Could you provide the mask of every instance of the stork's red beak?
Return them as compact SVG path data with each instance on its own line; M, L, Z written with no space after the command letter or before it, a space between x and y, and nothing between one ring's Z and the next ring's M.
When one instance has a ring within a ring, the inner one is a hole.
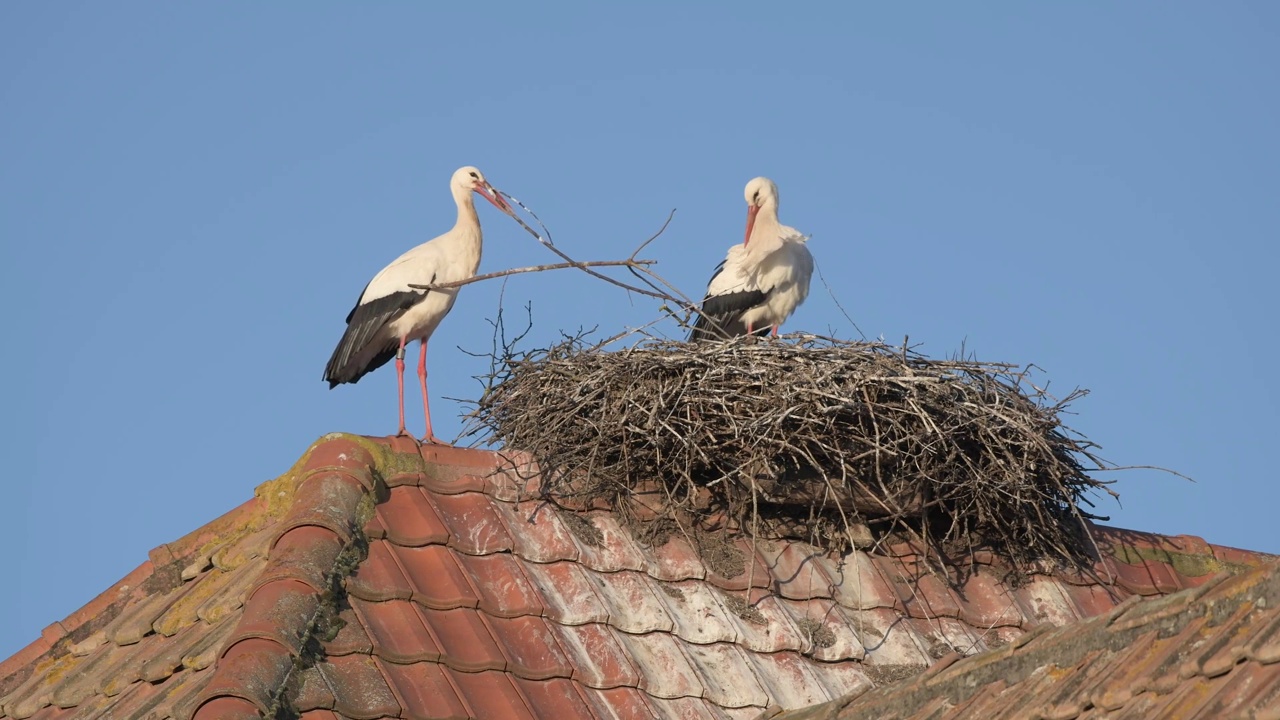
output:
M756 205L752 204L748 206L747 222L743 246L746 246L750 239L758 211L760 208Z
M504 213L514 216L513 210L503 197L487 182L477 182L473 187L474 191L483 197Z

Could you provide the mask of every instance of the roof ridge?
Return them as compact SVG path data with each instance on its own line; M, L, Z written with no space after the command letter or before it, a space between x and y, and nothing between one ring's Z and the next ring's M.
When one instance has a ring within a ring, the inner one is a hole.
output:
M299 471L292 504L279 522L263 568L246 597L242 615L222 647L211 679L193 700L193 720L226 720L268 717L282 703L291 702L287 695L299 665L306 662L314 639L337 609L342 579L354 569L364 554L364 523L371 515L379 494L385 494L375 448L368 447L370 439L330 433L311 447Z

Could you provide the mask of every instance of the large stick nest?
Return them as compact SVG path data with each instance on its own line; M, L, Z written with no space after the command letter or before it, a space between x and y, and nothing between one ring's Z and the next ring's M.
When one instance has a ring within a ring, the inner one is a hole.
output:
M1017 564L1043 558L1080 562L1089 556L1085 516L1078 506L1105 483L1088 475L1103 464L1089 452L1093 445L1064 426L1058 416L1080 390L1057 402L1029 381L1030 368L962 359L936 360L879 343L849 342L798 334L776 339L749 338L694 344L650 339L627 349L605 351L573 336L552 347L500 357L474 416L493 442L532 453L543 469L545 491L588 497L626 509L641 490L660 486L664 507L692 518L728 515L739 528L760 528L762 520L808 529L811 537L857 542L857 536L908 528L937 547L994 548Z

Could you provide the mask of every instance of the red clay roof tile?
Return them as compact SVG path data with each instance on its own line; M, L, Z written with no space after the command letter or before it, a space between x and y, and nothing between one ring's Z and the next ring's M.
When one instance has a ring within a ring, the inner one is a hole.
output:
M449 530L419 486L402 486L389 489L388 499L377 506L376 516L383 530L380 537L384 537L397 545L415 547L430 544L443 544L449 541Z
M182 592L185 588L178 587L168 592L155 595L141 603L129 608L104 628L106 639L117 645L128 645L138 642L143 637L152 632L152 624L175 602L182 596Z
M292 659L286 649L275 641L251 636L232 645L221 656L216 670L201 693L195 720L217 720L219 714L210 708L222 705L213 701L223 697L236 698L252 704L265 714L272 705L292 666Z
M299 671L298 676L298 689L291 700L294 708L302 712L318 709L332 709L336 701L333 691L317 665L312 665Z
M479 596L478 607L489 615L501 617L513 617L527 615L543 615L543 607L539 594L526 575L523 569L524 565L517 557L506 552L479 556L457 555L456 559L470 579Z
M802 708L836 699L829 695L825 686L818 678L811 663L797 653L784 651L773 653L754 653L747 655L756 677L769 701L764 704L792 708Z
M666 609L666 605L657 595L660 591L650 577L644 573L624 570L615 572L587 572L588 580L594 583L596 593L606 608L610 624L626 633L639 634L654 632L670 633L676 625Z
M328 471L316 470L297 489L292 508L277 527L272 549L297 530L308 528L324 528L336 535L345 546L359 529L355 527L356 508L368 489L368 471L361 473L367 478L364 482L345 471ZM279 558L287 563L292 558L286 557Z
M1104 615L1070 626L1038 632L1027 642L956 662L938 674L869 693L851 702L812 710L843 720L866 717L889 718L1025 717L1066 718L1108 716L1140 718L1189 717L1247 717L1275 708L1280 696L1280 663L1258 663L1249 653L1257 638L1265 637L1280 616L1280 566L1273 565L1160 599L1123 603ZM1003 691L974 693L996 678L1006 682Z
M459 608L451 610L433 610L423 614L429 629L443 653L442 660L454 669L472 673L484 670L506 670L506 660L493 637L483 616L475 609Z
M703 693L701 679L695 672L681 648L683 644L668 632L654 632L638 635L622 632L616 635L625 650L632 659L641 676L638 687L656 698L701 697Z
M385 717L396 717L400 715L400 706L378 666L370 656L358 654L329 658L316 665L334 694L334 711L340 715L357 720L374 720Z
M450 530L450 545L463 553L470 555L479 555L512 550L512 539L496 514L494 503L489 497L478 492L467 492L454 495L436 495L434 499L441 519Z
M687 658L703 681L705 699L723 708L764 707L770 703L770 699L758 682L751 667L738 647L730 643L715 643L707 645L684 644L683 649Z
M763 590L753 590L749 596L746 591L726 592L716 588L737 628L737 642L746 649L759 653L770 653L782 650L800 650L808 641L795 622L792 614L783 605L792 601L783 601Z
M582 688L581 694L593 711L593 716L602 720L653 720L656 716L651 697L634 687L620 687L601 690Z
M371 654L373 649L373 642L352 607L347 607L338 612L335 624L339 627L333 637L325 643L325 650L327 655L343 655L355 653ZM353 605L360 603L363 599L349 594L348 601Z
M369 602L354 597L351 601L354 613L365 630L378 657L397 663L435 662L441 658L442 651L427 629L420 606L409 600L392 600L380 602Z
M375 601L394 599L410 599L413 595L413 589L396 559L392 544L386 541L376 540L369 543L366 558L346 581L346 587L351 594L366 600Z
M854 550L844 556L843 561L836 566L836 579L835 598L845 607L855 610L901 607L901 601L896 590L871 556L860 550Z
M320 709L301 713L300 720L344 720L330 710L326 709Z
M673 632L682 639L694 644L703 645L712 643L735 642L739 639L738 624L731 619L729 610L720 599L720 591L705 583L693 580L657 584L660 590L655 596L665 604L668 614L675 623Z
M688 539L679 535L673 535L665 542L659 546L646 548L646 561L645 572L657 580L675 582L690 579L702 580L706 578L707 570L698 553Z
M273 641L289 654L298 654L310 630L310 623L320 609L320 594L313 588L299 580L284 579L270 582L258 588L247 601L239 625L232 634L231 643L250 638L268 639Z
M709 548L711 555L726 561L723 568L720 563L707 567L707 581L723 590L734 591L744 591L748 588L771 588L775 581L758 550L765 542L753 543L741 538L729 543L722 543L718 546L713 545ZM735 566L731 575L726 575L720 570L727 570L730 564Z
M490 718L494 720L536 720L534 716L509 674L497 671L470 673L447 669L446 673L467 699L473 718Z
M550 563L563 560L576 562L579 557L579 549L570 530L559 518L553 505L540 501L525 501L520 503L510 502L501 502L493 504L513 542L513 551L517 556L534 563Z
M975 628L992 628L1006 626L1021 626L1035 624L1026 622L1018 605L1014 599L1007 584L1003 583L990 570L970 573L958 592L964 601L959 607L959 618Z
M429 545L417 548L394 546L392 552L404 574L409 579L412 590L411 599L432 609L449 609L461 607L475 608L479 602L478 594L459 565L455 552L444 545Z
M518 690L525 699L527 705L539 720L594 720L595 715L573 682L562 678L543 680L528 680L517 676L513 678Z
M572 677L573 668L546 621L539 617L523 616L514 618L492 617L487 622L490 631L507 660L506 670L518 677L536 680Z
M1110 612L1106 632L1126 633L1179 619L1178 607L1149 602L1112 611L1126 596L1200 586L1199 603L1229 603L1236 595L1214 573L1259 564L1263 557L1202 542L1099 527L1102 566L1128 575L1109 588L1105 576L1046 571L1011 589L987 552L960 587L924 568L922 549L906 542L836 558L797 541L702 534L645 545L609 511L560 509L533 497L539 480L508 471L498 454L418 445L409 440L326 436L284 477L261 486L256 499L184 539L158 547L137 571L0 667L0 718L89 717L122 712L145 717L253 717L281 702L309 718L439 717L706 718L754 720L769 706L795 707L840 698L821 712L835 712L877 682L887 684L944 658L920 683L946 685L957 667L990 668L1037 650L1058 625L1074 622L1087 634L1091 617ZM1280 628L1226 617L1234 633L1197 623L1182 633L1197 652L1171 654L1135 641L1126 656L1077 675L1080 692L1112 704L1122 696L1107 682L1130 677L1127 710L1146 706L1232 712L1272 689L1280 663ZM1007 703L1042 702L1053 679L1043 672L957 704L929 698L921 707L979 717L1017 716ZM1068 692L1045 708L1073 713L1079 702ZM1221 682L1235 691L1186 689L1185 684ZM1262 690L1238 682L1244 676L1273 684ZM989 656L956 659L1004 644ZM1130 666L1157 665L1133 676Z
M378 665L386 678L402 709L402 717L414 720L465 720L471 716L442 665L426 662L406 664L379 661Z
M526 564L525 569L532 584L538 589L546 618L563 625L581 625L586 623L605 622L609 619L609 611L594 588L600 586L594 579L596 575L575 562L564 561L547 564Z
M800 632L800 642L797 646L784 649L795 650L825 662L845 660L861 660L865 658L867 644L864 636L868 630L862 627L861 620L855 622L834 600L814 599L802 603L793 601L782 601L782 606L792 613L793 622Z
M552 623L551 628L572 669L572 679L591 688L608 689L621 686L638 687L640 674L629 653L622 644L615 631L606 625L599 623L571 626Z
M599 541L592 543L579 541L579 562L592 569L602 573L612 573L622 570L643 571L647 564L642 550L630 533L624 530L614 517L599 512L589 512L579 516L585 520L599 533Z
M221 696L202 704L199 708L197 718L209 718L213 720L261 720L262 715L255 705L239 697Z

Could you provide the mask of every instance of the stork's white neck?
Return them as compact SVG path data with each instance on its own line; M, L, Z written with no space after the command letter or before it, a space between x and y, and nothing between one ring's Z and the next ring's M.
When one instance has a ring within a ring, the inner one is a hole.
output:
M778 247L780 239L783 233L778 215L776 202L767 202L762 205L757 213L749 241L747 245L747 251L750 255L757 256L770 253Z
M453 185L451 189L458 211L455 228L463 228L474 229L477 233L480 227L478 215L474 203L474 193L468 188Z

